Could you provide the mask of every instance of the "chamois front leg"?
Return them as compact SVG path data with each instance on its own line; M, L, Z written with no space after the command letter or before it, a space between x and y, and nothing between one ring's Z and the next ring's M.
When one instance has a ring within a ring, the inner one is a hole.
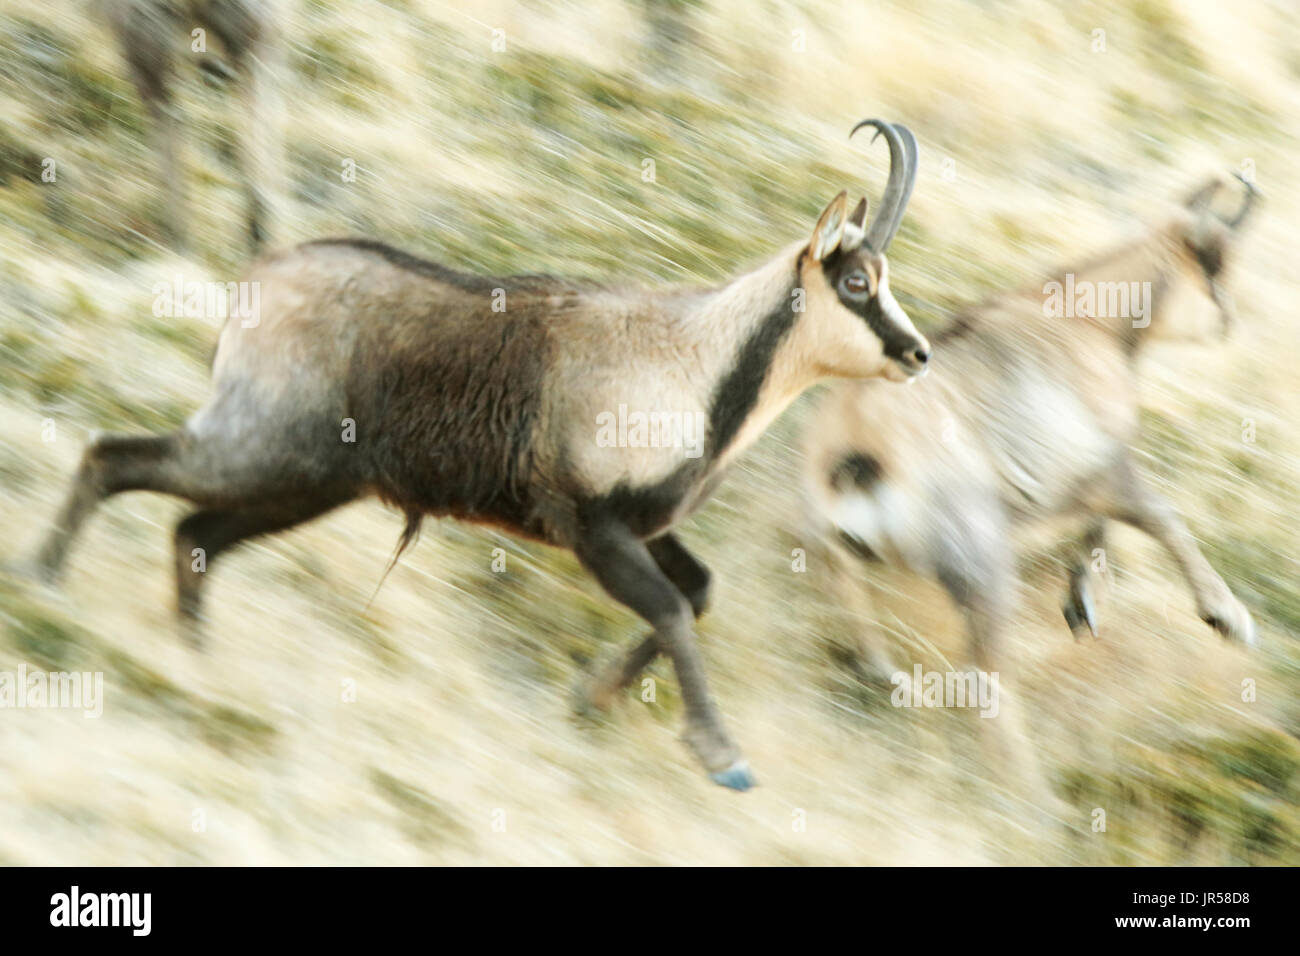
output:
M627 527L617 522L605 521L586 529L573 551L581 562L597 579L609 594L651 623L658 648L672 657L686 711L686 727L683 738L716 783L738 790L747 790L756 783L737 746L729 739L709 690L703 665L692 630L693 613L690 601L659 567L646 543L638 539Z
M658 567L677 589L690 603L696 620L702 615L708 607L711 587L711 575L707 568L685 548L673 534L668 533L645 543L646 547ZM657 657L660 649L657 634L652 631L599 673L587 693L585 702L602 711L609 708L616 694L636 681L642 673Z
M1142 530L1156 539L1170 552L1193 592L1200 617L1214 628L1226 639L1253 647L1257 645L1256 629L1251 615L1205 558L1194 537L1166 499L1153 489L1140 477L1132 464L1126 462L1121 473L1121 485L1114 507L1114 517Z

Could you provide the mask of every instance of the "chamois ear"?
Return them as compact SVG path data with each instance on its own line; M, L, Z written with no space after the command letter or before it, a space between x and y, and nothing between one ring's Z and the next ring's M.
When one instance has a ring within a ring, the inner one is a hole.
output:
M868 205L866 198L861 198L853 213L849 216L840 245L841 250L846 252L858 249L865 237L865 224Z
M865 229L865 224L868 207L868 201L864 196L859 202L853 213L849 218L849 223L860 229Z
M822 213L813 231L809 244L809 252L815 261L823 261L840 246L847 220L847 191L842 191L830 203Z

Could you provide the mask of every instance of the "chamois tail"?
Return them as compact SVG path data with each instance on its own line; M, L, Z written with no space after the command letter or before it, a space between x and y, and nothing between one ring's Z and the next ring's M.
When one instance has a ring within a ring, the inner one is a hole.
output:
M393 554L375 588L367 602L366 609L370 607L387 577L405 551L418 539L423 519L423 513L409 509L406 513L406 522Z

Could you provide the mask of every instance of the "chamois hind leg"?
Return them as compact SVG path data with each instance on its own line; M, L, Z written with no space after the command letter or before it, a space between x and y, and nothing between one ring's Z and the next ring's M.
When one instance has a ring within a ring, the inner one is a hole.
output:
M650 622L660 648L671 656L681 689L687 717L684 739L705 767L714 782L738 790L748 790L755 782L736 745L730 740L709 691L703 665L692 631L693 612L690 602L659 567L646 544L619 522L601 521L585 529L573 552L610 595Z
M1110 515L1153 536L1170 552L1193 592L1199 616L1226 639L1253 647L1257 644L1256 629L1251 615L1205 558L1194 537L1166 499L1149 486L1138 474L1133 462L1125 460L1122 464Z
M201 646L201 593L204 579L217 555L250 538L282 531L315 518L352 499L353 495L343 490L315 494L300 488L285 491L278 497L236 508L199 509L179 521L174 534L174 552L177 593L177 611L186 641L197 648Z
M50 583L56 583L61 575L69 548L83 524L102 500L123 491L144 490L181 494L181 479L177 468L181 435L174 434L163 436L131 436L109 435L98 437L84 451L79 470L63 507L38 554L37 566L40 577Z
M1068 625L1077 640L1085 628L1097 639L1099 630L1097 620L1095 596L1089 571L1096 550L1104 548L1105 540L1104 518L1091 519L1082 537L1076 546L1069 572L1069 585L1063 612Z
M212 431L197 434L188 428L166 436L103 436L93 441L84 452L81 465L65 503L37 556L39 575L51 582L57 581L76 535L101 501L120 492L146 490L184 498L205 509L199 514L232 515L229 525L214 517L191 527L209 529L217 550L248 536L291 526L355 497L358 484L352 479L352 460L341 444L336 452L315 439L315 428L306 436L281 429L272 423L234 436Z
M697 620L707 609L710 595L711 575L707 568L685 548L673 534L669 533L646 542L646 547L658 567L675 587L690 602L694 616ZM624 652L601 672L592 683L586 695L586 702L601 710L607 710L616 694L634 682L659 654L660 646L656 633L652 631Z

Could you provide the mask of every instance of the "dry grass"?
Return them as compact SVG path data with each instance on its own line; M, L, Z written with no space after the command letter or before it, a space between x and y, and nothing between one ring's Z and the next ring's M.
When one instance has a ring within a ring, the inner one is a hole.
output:
M1300 601L1295 523L1300 426L1294 240L1300 193L1292 180L1300 118L1300 18L1288 4L971 2L771 4L716 0L694 10L692 44L670 68L649 64L641 8L620 4L301 0L291 5L291 149L297 238L358 231L470 269L629 275L647 280L716 279L806 231L824 202L843 186L878 189L881 163L843 140L863 114L904 119L922 139L924 168L893 258L894 283L920 321L1122 237L1204 173L1252 160L1268 200L1231 280L1247 328L1232 344L1168 349L1149 361L1144 456L1260 624L1264 648L1252 657L1222 645L1199 621L1168 559L1138 534L1116 534L1103 642L1073 644L1057 610L1064 578L1047 541L1026 550L1024 607L1014 636L1038 750L1074 816L1048 827L1000 793L977 763L971 719L941 711L896 711L827 661L824 579L789 569L800 538L794 493L801 402L765 438L683 535L717 574L714 609L700 630L717 695L763 786L742 797L707 784L676 740L679 706L670 673L659 668L656 704L629 700L599 724L574 719L568 692L591 664L641 632L563 555L447 523L430 529L366 607L401 523L374 503L360 505L222 560L210 587L212 651L199 657L181 648L171 624L170 531L183 506L151 496L124 496L103 507L74 555L65 592L43 591L15 573L0 574L0 665L104 671L108 698L101 720L55 711L0 711L0 863L1294 863L1300 860ZM29 556L52 517L87 431L173 428L203 400L212 328L151 316L152 284L172 277L234 279L242 257L239 196L220 147L229 98L186 77L197 250L182 261L151 241L157 204L140 112L107 36L76 4L13 0L0 15L0 70L19 92L0 101L0 523L8 565ZM961 656L958 622L930 587L889 573L879 621L925 666ZM58 160L57 184L32 179L44 156ZM508 52L491 52L491 28L507 29ZM355 185L339 181L344 157L362 170ZM508 573L489 571L495 547L507 550ZM657 184L640 180L645 157L656 159ZM1091 831L1093 808L1107 810L1107 832ZM1106 53L1091 52L1093 28L1106 30ZM1258 701L1241 701L1244 678L1258 682Z

